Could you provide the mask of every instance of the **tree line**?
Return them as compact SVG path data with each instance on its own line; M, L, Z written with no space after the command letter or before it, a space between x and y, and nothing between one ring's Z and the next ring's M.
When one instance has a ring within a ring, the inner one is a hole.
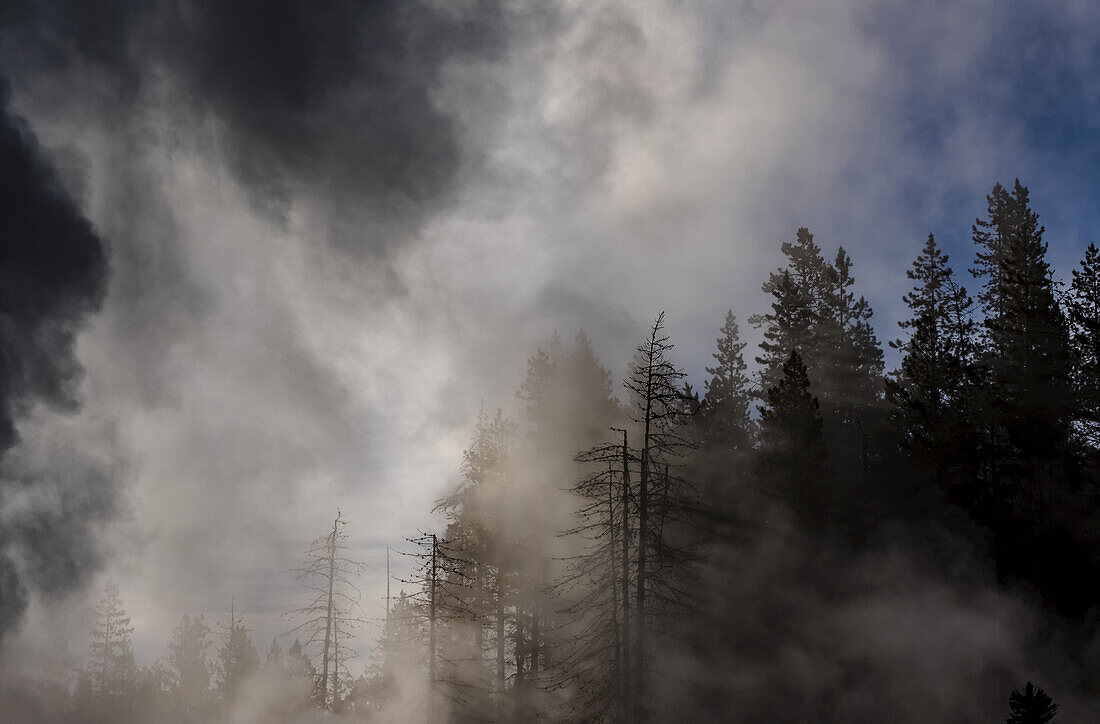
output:
M443 529L412 533L401 550L415 565L388 607L369 666L354 678L347 669L352 628L363 621L354 586L360 565L346 556L341 516L311 550L302 573L313 595L301 613L303 639L284 654L274 645L262 662L233 612L215 657L208 656L210 630L201 618L183 617L165 659L138 678L180 711L234 698L240 672L266 671L299 693L303 705L366 720L643 722L680 720L689 713L704 719L871 721L889 720L890 702L863 709L840 686L800 682L788 652L801 649L829 606L886 584L858 575L884 546L902 547L911 565L951 587L975 571L952 572L958 550L972 550L997 588L1033 592L1043 615L1078 636L1068 655L1081 672L1076 685L1089 696L1100 690L1085 653L1100 599L1100 522L1096 506L1100 464L1100 252L1091 243L1067 285L1058 283L1047 260L1045 232L1019 180L1010 188L995 184L971 232L974 249L967 283L931 234L908 268L907 316L889 343L901 361L888 371L868 301L856 291L853 261L843 246L827 255L805 227L780 248L784 263L762 282L769 309L746 317L762 338L751 369L737 316L730 310L721 326L703 390L686 383L662 312L638 345L619 394L583 330L568 345L556 336L529 358L516 419L481 409L460 465L460 485L434 507ZM74 695L84 708L121 705L123 682L135 680L128 623L112 588L99 606L88 668ZM1012 722L1051 721L1058 706L1030 682L1021 690L976 691L972 698L1010 707ZM824 642L820 652L842 683L884 676L835 655L835 642ZM967 721L965 703L941 702L942 711ZM1001 686L1008 674L991 671L990 680Z
M1096 501L1100 455L1100 255L1091 244L1067 286L1056 282L1047 259L1047 242L1026 188L1017 181L1010 189L997 183L987 198L987 214L972 225L974 297L931 234L906 272L912 288L901 298L909 311L890 344L901 361L887 372L868 301L856 291L853 260L842 246L828 256L805 227L780 248L785 262L762 283L771 308L747 318L763 337L751 371L735 313L725 316L703 391L686 384L661 313L638 346L619 398L583 331L568 347L557 337L530 358L515 422L482 410L463 460L461 485L436 506L448 523L421 556L427 563L405 607L406 624L433 630L423 655L430 694L450 721L672 721L690 711L711 717L766 712L771 721L800 716L832 721L842 692L803 692L785 682L746 697L735 668L764 668L793 632L748 614L746 597L771 601L775 590L747 588L741 569L769 541L783 539L789 559L795 592L811 602L841 597L837 572L890 540L924 565L944 567L943 542L973 548L1002 589L1037 592L1044 614L1083 631L1095 631L1100 533ZM1050 721L1058 707L1030 684L1012 694L1014 721ZM1082 691L1095 695L1098 684L1079 648L1070 647ZM975 698L1003 702L1005 691L975 692Z

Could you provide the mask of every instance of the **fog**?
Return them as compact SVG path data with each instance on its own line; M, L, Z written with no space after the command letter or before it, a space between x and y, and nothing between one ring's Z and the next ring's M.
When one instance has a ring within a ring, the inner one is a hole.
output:
M999 3L757 2L495 2L491 0L284 4L173 0L94 7L76 0L17 1L0 12L2 266L0 270L0 670L6 705L29 721L66 721L57 691L76 694L105 584L116 581L131 627L135 666L155 667L183 615L205 617L214 661L232 604L262 660L274 638L286 659L297 625L284 616L307 597L291 573L339 510L348 521L349 549L368 566L356 579L363 622L349 636L348 676L357 678L377 662L388 609L401 591L420 596L412 539L455 523L437 503L461 487L480 412L509 421L508 459L476 507L499 527L491 550L511 550L540 583L536 610L557 611L581 593L552 585L586 543L566 535L579 501L568 489L592 471L572 459L585 446L616 442L608 427L630 427L622 382L657 313L666 312L674 362L702 395L725 310L736 312L752 379L763 331L746 320L771 308L761 283L785 261L779 247L807 225L831 262L841 244L852 257L856 293L869 301L887 372L896 368L907 269L932 230L962 276L975 258L969 231L995 181L1024 180L1045 226L1053 276L1068 283L1096 224L1099 14L1088 2ZM694 641L654 643L652 720L673 720L709 682L724 706L699 705L699 718L789 721L811 712L822 721L1002 721L1010 692L1032 679L1056 697L1060 721L1086 721L1097 709L1095 613L1058 613L1040 584L998 574L987 529L961 509L915 496L935 513L887 515L856 545L810 531L786 508L759 498L742 459L728 485L745 501L723 512L752 534L717 555L712 541L692 569L704 611L720 604L730 655L717 662ZM567 374L550 383L546 397L568 401L539 429L517 395L539 348L567 358L583 328L616 400L581 423L561 421L591 402ZM217 715L231 722L327 720L291 674L260 666ZM355 718L393 722L464 716L451 697L427 689L422 660L395 663L404 693ZM578 683L541 688L515 699L546 718L585 719L567 704ZM686 455L684 477L703 480L717 463ZM138 722L195 714L136 708ZM481 636L453 625L452 639ZM506 689L517 680L511 652Z

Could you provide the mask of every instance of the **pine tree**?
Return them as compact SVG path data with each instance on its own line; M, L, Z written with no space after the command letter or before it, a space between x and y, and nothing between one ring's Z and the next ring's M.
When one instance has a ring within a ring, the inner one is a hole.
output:
M988 416L987 477L999 500L1007 504L1014 514L1037 521L1042 519L1065 453L1070 424L1069 353L1065 319L1055 297L1055 290L1046 258L1047 245L1043 240L1044 228L1038 224L1038 215L1030 209L1028 190L1017 181L1011 193L998 183L988 197L988 218L975 221L973 239L978 248L974 273L984 280L979 299L985 312L982 362L990 373L987 401Z
M129 617L123 607L118 584L112 579L105 584L102 597L94 609L96 621L92 634L90 647L91 663L89 669L91 686L96 696L110 707L123 701L128 697L137 673L134 661L131 639L134 630Z
M1073 366L1076 429L1082 440L1094 450L1100 449L1100 251L1095 244L1089 243L1079 269L1072 270L1072 282L1066 302Z
M444 538L451 565L440 582L451 614L442 620L439 654L441 682L447 684L442 690L450 699L452 715L461 719L469 719L502 703L502 689L498 654L506 645L503 629L509 590L504 579L514 572L514 558L506 526L511 517L509 446L514 428L499 409L492 418L482 409L479 413L469 447L464 451L460 485L451 495L437 502L436 511L446 514L448 525Z
M798 351L792 350L789 354L779 381L766 392L766 405L760 407L760 471L765 484L770 485L773 494L785 502L800 519L820 527L829 523L832 514L830 496L827 491L829 480L825 467L826 451L822 430L822 419L817 399L809 392L810 382L806 368Z
M799 228L795 244L784 243L781 248L788 261L787 268L774 271L762 286L762 290L773 298L771 312L750 316L749 321L754 327L763 329L763 339L760 344L761 354L755 359L760 367L760 388L766 390L775 385L782 374L782 368L791 350L798 349L808 354L815 351L816 327L819 321L827 266L808 229Z
M1072 396L1069 332L1046 258L1047 245L1036 213L1030 208L1028 190L1017 181L1011 193L998 183L988 198L988 219L975 221L973 236L978 249L975 271L984 281L979 299L985 314L980 366L986 372L977 419L982 435L980 478L986 494L973 515L994 530L994 556L1001 576L1026 579L1040 587L1051 606L1070 615L1082 613L1093 601L1095 557L1087 540L1081 540L1079 521L1093 506L1076 484L1077 454L1073 431L1074 407Z
M216 687L219 699L225 704L232 703L240 693L247 678L255 672L259 665L259 656L244 625L243 616L237 613L234 599L231 603L228 620L223 627L222 645L217 654Z
M898 323L907 335L890 344L902 354L901 364L887 384L888 398L893 407L891 416L911 463L928 468L944 490L970 484L976 471L970 463L975 442L971 421L972 415L974 344L974 323L971 317L973 303L965 290L955 280L947 258L930 234L924 248L906 274L916 285L902 298L911 311L911 318Z
M752 422L750 418L751 385L743 355L746 343L741 341L736 318L731 309L726 315L717 343L717 350L712 354L716 365L705 368L710 377L706 384L706 390L700 408L705 440L727 449L743 451L751 446L753 438Z
M622 424L622 412L612 396L610 375L595 353L588 335L582 329L574 337L572 347L568 350L555 340L529 360L527 376L517 395L526 403L515 443L517 464L512 471L508 498L512 509L508 517L514 522L500 526L514 554L511 565L512 574L504 579L513 606L514 680L511 696L516 705L516 718L532 718L536 711L552 707L549 679L558 678L559 661L554 657L572 648L570 616L558 614L560 609L546 595L561 572L561 531L569 526L574 499L560 494L577 474L566 463L579 451L602 439L610 425ZM543 511L534 521L524 512L533 509Z
M788 266L771 274L762 289L773 297L771 313L751 316L750 322L762 329L760 387L763 393L779 384L790 351L797 350L811 380L824 422L823 431L834 465L833 487L831 509L845 514L833 522L852 536L859 536L878 515L884 492L875 485L885 477L881 452L888 425L882 409L883 355L870 322L872 311L866 299L855 294L851 258L841 246L833 263L827 262L809 230L800 228L794 242L781 245Z
M382 649L383 655L382 667L384 675L400 687L402 678L409 674L418 672L424 668L426 644L423 628L420 624L423 615L417 604L401 591L387 618L383 639Z
M292 681L307 684L300 687L307 691L314 689L317 678L317 672L307 652L297 637L288 650L287 655L282 663L283 669Z
M195 618L185 615L173 631L172 638L168 645L167 663L169 675L169 692L175 703L177 710L193 716L201 711L208 696L211 678L210 664L207 655L211 643L208 639L210 632L201 615Z
M1029 681L1026 685L1024 691L1014 690L1010 696L1010 708L1011 714L1006 720L1006 724L1046 724L1053 720L1057 713L1058 705L1053 703L1052 698L1041 689L1036 687Z
M852 260L841 246L834 262L826 267L824 277L824 291L816 336L820 396L828 402L829 411L827 415L843 425L853 425L866 420L870 410L876 408L882 392L883 358L881 349L870 322L873 312L865 297L856 297L852 289L854 279L851 273Z

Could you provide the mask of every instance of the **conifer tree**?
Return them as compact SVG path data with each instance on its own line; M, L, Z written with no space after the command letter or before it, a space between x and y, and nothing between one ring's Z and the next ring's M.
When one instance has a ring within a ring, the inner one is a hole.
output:
M916 284L902 299L911 311L911 318L898 323L906 335L890 344L902 354L901 364L887 384L888 398L893 407L891 417L911 463L930 469L937 482L945 489L970 483L976 471L968 464L975 441L971 423L973 391L974 323L971 317L973 304L965 289L955 281L948 259L930 233L925 246L906 275Z
M744 450L751 446L753 437L752 422L750 418L751 385L743 355L746 343L740 340L739 328L733 312L729 310L721 327L716 350L712 355L715 361L714 366L705 368L710 377L706 382L706 391L700 407L705 440L732 450Z
M791 350L798 349L805 357L804 361L810 369L816 365L817 340L828 271L828 266L808 229L799 228L794 244L784 242L780 248L787 259L787 267L773 272L761 287L772 299L770 312L751 316L749 320L752 325L763 330L763 339L760 344L761 354L755 361L760 365L761 389L765 391L776 384L782 375L782 368Z
M1010 696L1010 708L1011 714L1006 720L1006 724L1046 724L1052 721L1057 713L1058 705L1053 703L1053 699L1040 688L1036 687L1029 681L1026 685L1024 691L1014 690Z
M749 318L764 334L759 358L762 394L778 384L790 352L796 349L813 383L813 391L820 403L825 438L837 469L834 509L847 511L846 520L837 522L852 532L876 517L870 508L877 492L871 485L883 475L875 475L886 430L886 416L881 412L883 357L870 320L872 313L869 303L853 291L852 260L841 246L833 263L827 262L808 229L800 228L794 243L784 243L781 248L788 266L771 274L762 289L773 297L771 312Z
M870 322L873 312L865 297L857 297L853 291L852 260L841 246L834 262L826 267L824 278L824 290L816 337L820 381L819 386L821 398L829 400L829 416L844 425L855 424L866 419L869 412L881 397L883 364L882 352Z
M1085 609L1092 601L1094 574L1081 576L1081 567L1068 561L1095 561L1095 556L1079 546L1076 522L1092 505L1082 497L1074 480L1078 466L1074 441L1070 346L1066 320L1057 300L1046 253L1044 230L1030 204L1028 190L1017 181L1012 192L997 184L988 198L988 218L976 220L972 234L978 249L974 272L984 281L979 298L985 315L982 347L978 362L986 373L977 421L982 434L980 477L984 491L973 515L994 530L994 554L1001 576L1028 579L1038 586L1053 607L1069 613Z
M1089 243L1079 269L1072 270L1072 282L1066 304L1072 356L1075 405L1075 421L1078 435L1094 450L1100 449L1100 251L1095 244Z
M508 592L504 580L512 574L511 559L506 532L502 528L509 519L509 444L514 428L499 409L492 418L482 409L479 413L469 447L464 451L460 485L451 495L437 502L436 510L445 514L448 520L444 541L450 556L450 567L441 580L442 591L449 600L451 615L442 619L439 658L441 666L440 681L446 683L445 694L449 697L453 716L466 719L491 709L494 699L499 706L502 694L496 653L507 644L502 633Z
M208 651L211 645L208 638L210 630L201 616L193 617L185 615L173 631L172 638L168 645L167 663L169 674L170 694L174 700L177 710L192 716L201 712L209 693L211 673Z
M222 645L217 654L216 687L219 697L224 704L232 703L240 693L247 678L255 672L259 665L259 656L244 625L243 616L237 613L234 599L231 604L227 623L223 625Z
M137 672L134 661L131 639L134 630L130 618L123 607L118 584L110 579L104 586L103 594L94 610L96 621L92 633L90 648L91 661L89 666L90 684L96 697L109 711L125 704L135 680Z
M511 500L515 509L512 517L522 525L512 525L507 535L522 564L517 566L512 581L512 599L515 605L516 667L514 697L519 708L527 712L549 707L547 670L557 666L554 656L571 648L569 616L558 616L558 607L546 595L561 572L561 531L569 526L575 499L560 494L577 476L598 471L598 466L570 464L577 450L587 448L603 439L609 426L622 424L622 412L612 395L610 374L599 360L584 329L577 332L569 350L552 341L548 348L550 365L538 366L539 354L529 362L528 374L518 394L526 402L516 443L519 463L514 470ZM533 522L526 511L533 509L543 511Z
M832 513L830 498L827 492L828 476L825 469L826 451L822 430L822 419L817 399L809 392L810 382L806 368L798 351L792 350L789 354L779 381L766 392L766 405L760 407L760 471L763 479L775 495L785 502L801 520L820 526L829 522Z
M1028 189L1017 181L1011 193L998 183L988 197L988 219L976 219L972 236L978 248L974 272L984 283L979 298L985 314L982 362L990 373L986 399L988 432L986 475L998 500L1008 505L1013 515L1041 521L1066 452L1070 420L1069 355L1066 322L1057 301L1046 254L1047 248L1037 214L1030 209Z
M312 682L316 675L316 670L309 658L300 640L296 638L294 642L290 647L288 651L284 666L288 673L297 678L306 678Z

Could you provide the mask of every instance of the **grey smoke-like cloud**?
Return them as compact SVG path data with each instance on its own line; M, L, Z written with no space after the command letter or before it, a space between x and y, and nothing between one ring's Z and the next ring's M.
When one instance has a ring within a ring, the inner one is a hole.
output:
M228 2L201 0L92 4L71 0L15 3L0 18L15 63L57 75L88 65L101 76L113 103L131 109L143 90L164 74L177 83L174 113L182 124L202 124L211 119L221 130L217 148L251 192L258 209L282 215L296 196L307 195L326 204L336 227L367 226L367 233L333 235L355 247L379 252L406 236L426 215L452 200L454 185L467 156L453 118L438 108L432 96L445 64L457 58L490 58L503 51L504 13L499 3L486 0L466 3L330 0L310 3Z
M107 252L104 244L67 192L25 123L9 110L7 82L0 78L0 257L0 505L6 505L24 488L36 486L41 481L14 476L4 456L18 442L17 419L33 405L42 404L70 410L78 404L75 389L82 373L74 351L75 338L87 316L100 306L107 283ZM86 489L97 491L82 502L64 498L55 504L0 521L0 642L15 624L26 605L26 578L45 591L54 592L80 584L94 556L85 522L101 517L92 511L112 507L111 497L97 494L110 486L91 478ZM22 571L14 564L13 554L28 563Z
M38 441L55 438L60 424L72 449L93 449L111 436L85 430L106 420L116 425L121 468L57 454L49 445L20 446L16 471L21 511L44 510L82 522L72 536L93 535L122 494L132 498L149 539L110 560L137 626L138 657L146 662L163 652L164 636L182 612L217 614L235 592L260 643L280 631L271 619L294 602L284 574L338 503L349 507L368 558L426 519L433 499L452 482L473 414L509 402L528 353L556 327L566 336L583 325L617 379L650 316L667 306L680 361L698 378L726 307L742 318L760 309L759 282L778 261L776 246L807 223L830 251L842 242L855 258L858 287L873 300L881 339L889 339L907 259L930 229L962 239L992 180L1042 166L1010 115L990 124L990 97L968 94L996 31L975 38L975 23L1009 24L997 2L943 3L936 14L908 9L896 21L875 12L875 3L558 2L547 9L479 2L279 3L24 1L1 8L0 61L13 78L14 96L78 202L112 244L110 293L80 340L86 405L68 426L47 415L22 424ZM28 537L43 540L43 577L93 570L98 557L78 558L45 544L49 525L23 518ZM943 114L934 147L913 142L908 92Z

